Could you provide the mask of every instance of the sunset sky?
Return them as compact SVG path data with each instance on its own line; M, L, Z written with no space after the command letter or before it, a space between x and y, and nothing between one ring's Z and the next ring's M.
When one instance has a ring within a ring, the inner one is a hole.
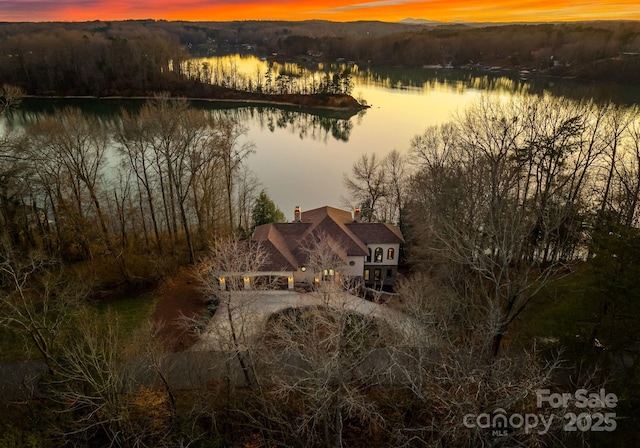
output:
M201 21L255 20L293 20L322 19L336 21L369 20L398 21L408 17L442 21L489 21L498 22L527 21L624 20L640 20L640 8L638 0L605 1L601 0L496 0L492 1L472 0L378 0L330 1L274 0L267 1L251 0L0 0L0 21L83 21L98 20L153 19Z

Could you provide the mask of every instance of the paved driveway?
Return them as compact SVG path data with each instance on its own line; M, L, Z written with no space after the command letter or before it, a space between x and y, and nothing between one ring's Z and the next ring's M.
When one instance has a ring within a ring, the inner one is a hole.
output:
M327 306L336 310L343 310L374 318L387 324L396 331L406 345L411 345L415 337L425 338L425 330L418 322L401 312L347 293L328 294L326 299L319 293L302 293L291 291L243 291L227 293L227 300L222 300L214 315L200 339L191 349L195 351L210 350L231 350L231 321L234 328L237 339L241 344L248 343L263 331L269 316L289 308L297 308L309 306Z

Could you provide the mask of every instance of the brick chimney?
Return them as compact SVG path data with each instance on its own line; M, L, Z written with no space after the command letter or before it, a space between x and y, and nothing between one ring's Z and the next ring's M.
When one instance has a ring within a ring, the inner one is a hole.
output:
M294 209L294 221L292 222L301 222L301 215L302 211L300 206L296 206Z
M360 222L361 214L361 208L359 207L354 207L353 212L353 216L354 222Z

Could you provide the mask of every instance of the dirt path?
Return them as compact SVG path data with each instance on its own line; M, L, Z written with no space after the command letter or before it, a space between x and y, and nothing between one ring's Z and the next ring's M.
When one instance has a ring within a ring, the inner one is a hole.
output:
M167 345L168 350L181 351L190 347L195 340L188 327L185 323L185 318L192 318L202 313L205 309L205 299L197 280L189 269L183 268L175 275L165 280L158 291L161 297L157 304L153 319L161 325L161 329L158 335Z

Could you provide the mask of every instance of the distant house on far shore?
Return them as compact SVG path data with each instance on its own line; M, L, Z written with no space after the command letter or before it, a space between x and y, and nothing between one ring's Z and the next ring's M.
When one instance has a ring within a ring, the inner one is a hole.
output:
M404 241L403 235L397 227L386 223L360 223L360 209L355 209L351 212L326 206L308 211L302 211L300 207L295 208L293 221L285 223L271 223L256 227L252 237L253 242L260 243L267 252L269 261L255 276L288 276L288 288L293 288L296 284L317 282L338 277L343 278L348 277L360 279L367 286L378 288L393 286L397 276L400 246Z

